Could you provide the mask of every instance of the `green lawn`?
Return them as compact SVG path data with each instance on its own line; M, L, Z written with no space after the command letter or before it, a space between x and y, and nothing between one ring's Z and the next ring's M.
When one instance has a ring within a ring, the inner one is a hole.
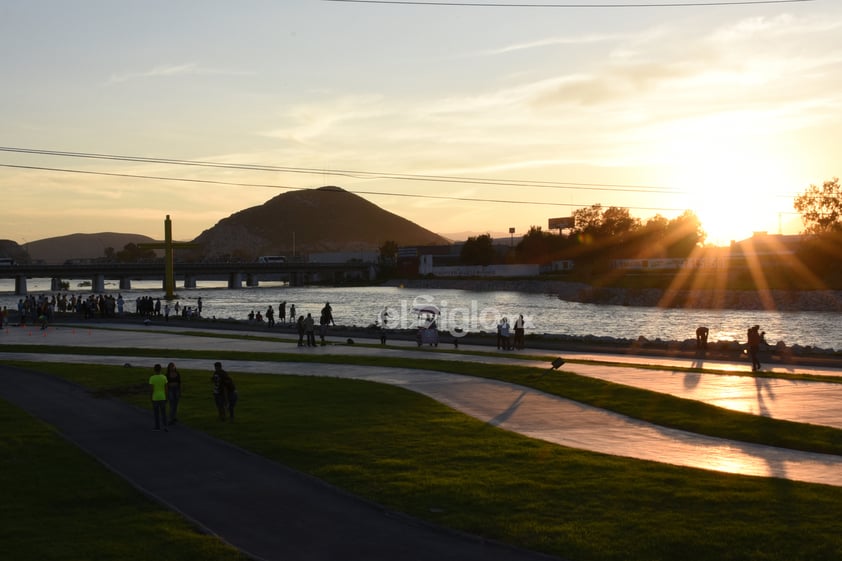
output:
M212 353L200 350L124 348L85 348L36 345L4 345L3 349L11 352L58 353L94 355L100 354L130 356L158 356L164 354L172 358L204 358L211 361L222 360L321 362L339 364L351 363L359 365L409 367L496 379L535 388L544 392L613 411L651 423L705 435L809 452L842 455L842 430L823 426L796 423L728 410L703 403L565 372L558 372L548 375L548 369L508 364L477 363L464 360L446 360L447 353L439 351L438 359L420 355L412 360L399 357L370 356L308 355L293 353L244 352L219 350ZM824 381L831 383L839 382L835 377ZM662 371L665 376L672 375L672 370Z
M595 560L809 560L842 559L842 535L837 531L842 514L842 488L729 475L625 459L565 448L500 430L456 412L428 398L395 387L345 379L234 374L241 397L236 425L217 422L209 388L209 371L183 371L186 393L180 409L182 422L404 512L440 524L578 561ZM35 368L68 377L99 391L148 408L142 371L118 367L33 364ZM99 475L102 468L73 458L79 456L33 421L29 420L44 436L37 437L38 448L60 446L61 468L43 470L39 465L53 452L23 456L13 469L2 469L5 479L10 472L44 471L39 486L63 494L68 470L79 484ZM155 528L161 510L135 495L123 526ZM3 507L19 512L32 508L30 493L16 491ZM105 497L99 509L103 519L125 516L120 504ZM18 441L10 427L21 422L17 413L0 426L4 444ZM42 528L38 515L25 516L15 533L28 533ZM198 537L187 529L177 535L187 548ZM137 548L154 538L142 533L134 538ZM186 551L179 559L215 558L203 553L194 556ZM25 549L26 542L9 542L4 528L3 541ZM110 543L103 543L102 555L111 558ZM60 531L64 539L72 540L75 533ZM76 512L81 520L90 513Z

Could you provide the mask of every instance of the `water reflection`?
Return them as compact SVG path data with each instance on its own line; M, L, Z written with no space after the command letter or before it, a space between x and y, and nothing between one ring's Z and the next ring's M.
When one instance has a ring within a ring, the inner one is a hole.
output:
M701 324L710 327L710 341L744 340L746 327L760 323L772 345L779 341L842 350L842 331L836 313L721 310L685 310L593 305L562 301L552 294L531 294L508 291L470 291L450 289L403 289L395 287L351 287L347 288L289 287L280 283L263 283L257 288L228 289L223 281L201 283L197 289L177 289L180 304L194 305L198 297L203 298L205 317L245 319L251 310L264 312L269 305L276 307L283 301L294 303L299 312L318 314L326 301L331 302L337 322L346 325L367 326L373 324L385 305L396 311L411 309L411 302L420 296L429 297L437 305L448 310L467 310L472 320L469 331L493 331L495 322L488 319L505 316L512 318L522 313L527 321L527 333L547 333L579 336L588 335L636 340L639 336L654 340L682 341L695 338L695 328ZM121 292L129 303L139 296L163 296L159 281L134 281L132 290ZM19 298L15 294L12 279L0 279L0 306L15 307ZM50 293L49 279L29 279L30 294ZM89 288L78 287L78 281L70 280L71 293L86 296L90 294ZM116 284L108 282L105 291L115 295L120 292Z

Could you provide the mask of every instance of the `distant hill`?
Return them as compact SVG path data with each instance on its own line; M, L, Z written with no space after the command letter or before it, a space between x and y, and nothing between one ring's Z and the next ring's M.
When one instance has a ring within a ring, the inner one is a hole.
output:
M136 234L105 232L107 233L75 234L44 239L27 243L25 247L33 261L43 261L50 264L63 263L69 259L87 259L100 258L104 256L106 248L110 247L117 251L122 250L128 243L147 243L157 241L147 236Z
M201 245L202 257L209 258L231 257L252 260L261 255L288 255L313 252L377 250L385 241L394 241L401 245L424 245L447 244L448 240L410 221L377 206L356 195L337 187L329 186L320 188L283 193L261 205L240 211L222 220L196 238L194 242Z
M6 257L14 259L16 261L26 261L27 257L25 250L15 241L5 239L7 240L0 240L0 257Z

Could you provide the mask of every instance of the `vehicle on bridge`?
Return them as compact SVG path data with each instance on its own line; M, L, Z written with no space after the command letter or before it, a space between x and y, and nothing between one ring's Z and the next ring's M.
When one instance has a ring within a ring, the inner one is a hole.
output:
M257 260L258 263L267 264L282 264L286 263L286 256L260 256Z

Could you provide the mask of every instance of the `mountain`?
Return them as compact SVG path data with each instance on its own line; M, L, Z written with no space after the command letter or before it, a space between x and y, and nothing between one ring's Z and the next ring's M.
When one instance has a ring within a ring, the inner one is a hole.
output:
M0 240L0 257L4 257L11 258L18 262L24 262L28 259L25 250L16 241L4 239L6 240Z
M25 247L33 261L43 261L50 264L63 263L69 259L91 259L104 257L106 248L110 247L117 251L122 250L128 243L147 243L156 241L148 236L136 234L104 232L106 233L80 234L74 234L44 239L27 243Z
M332 185L320 188L287 192L273 198L262 205L240 211L222 220L196 238L194 242L201 245L202 256L210 259L230 257L252 260L261 255L291 255L298 253L337 251L376 251L385 241L393 241L400 245L425 245L448 244L448 240L410 221L377 206L354 194Z

